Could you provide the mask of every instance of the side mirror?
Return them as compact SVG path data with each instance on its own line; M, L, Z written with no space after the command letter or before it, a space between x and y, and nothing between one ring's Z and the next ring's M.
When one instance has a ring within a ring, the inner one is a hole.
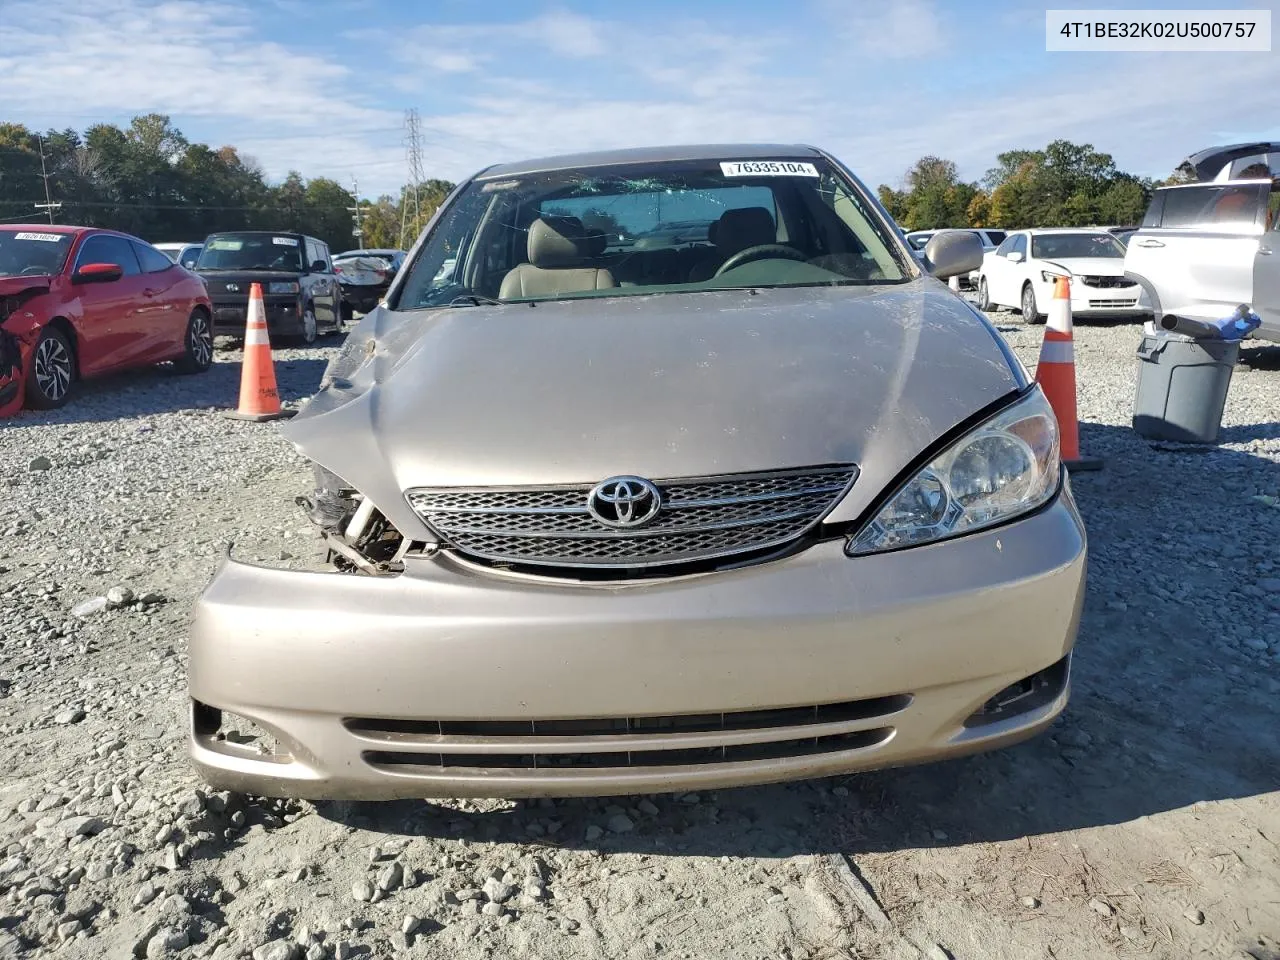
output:
M947 230L934 235L925 246L924 253L925 267L934 276L940 279L946 279L968 273L981 267L983 258L982 243L974 233L963 230Z
M104 283L118 281L123 275L123 269L120 265L111 263L87 263L78 268L72 277L73 284Z
M1018 251L1012 251L1005 255L1009 261L1013 263L1019 263L1024 260L1024 256L1022 252Z
M328 272L329 270L328 264L323 260L315 260L310 267L310 272L317 272L321 273Z

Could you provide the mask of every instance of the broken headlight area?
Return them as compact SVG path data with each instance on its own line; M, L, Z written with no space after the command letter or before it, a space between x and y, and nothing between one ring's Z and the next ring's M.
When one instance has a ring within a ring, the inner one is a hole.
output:
M394 575L403 572L405 556L424 556L434 552L434 545L408 539L365 497L335 474L314 464L315 487L311 495L296 497L296 502L319 529L327 550L327 562L339 571L376 576Z

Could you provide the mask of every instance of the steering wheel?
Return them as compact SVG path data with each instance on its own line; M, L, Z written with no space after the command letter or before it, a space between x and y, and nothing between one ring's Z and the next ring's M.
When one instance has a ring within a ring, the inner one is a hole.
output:
M761 244L748 247L729 257L718 269L713 276L713 279L747 262L762 259L782 258L800 261L807 260L806 254L792 247L775 243L773 244Z
M26 267L20 272L19 276L34 275L44 275L48 273L48 268L41 266L36 265Z

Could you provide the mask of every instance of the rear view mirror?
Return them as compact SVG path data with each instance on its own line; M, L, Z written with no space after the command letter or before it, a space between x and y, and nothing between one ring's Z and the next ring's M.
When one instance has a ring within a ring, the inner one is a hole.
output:
M81 266L77 269L72 278L72 282L76 284L100 283L113 282L120 279L123 275L123 269L120 265L111 263L89 263Z
M1020 251L1012 251L1005 255L1009 261L1015 263L1023 262L1024 256Z
M982 243L976 235L967 230L946 230L934 235L925 246L924 253L926 269L934 276L940 279L946 279L968 273L981 267L983 258Z

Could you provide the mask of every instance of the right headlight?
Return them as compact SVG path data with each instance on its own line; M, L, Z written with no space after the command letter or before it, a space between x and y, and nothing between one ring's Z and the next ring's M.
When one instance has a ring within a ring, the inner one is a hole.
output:
M998 524L1042 506L1056 494L1060 480L1060 449L1056 417L1038 385L1026 396L972 430L922 469L887 502L872 520L846 542L845 552L853 556L927 543Z

